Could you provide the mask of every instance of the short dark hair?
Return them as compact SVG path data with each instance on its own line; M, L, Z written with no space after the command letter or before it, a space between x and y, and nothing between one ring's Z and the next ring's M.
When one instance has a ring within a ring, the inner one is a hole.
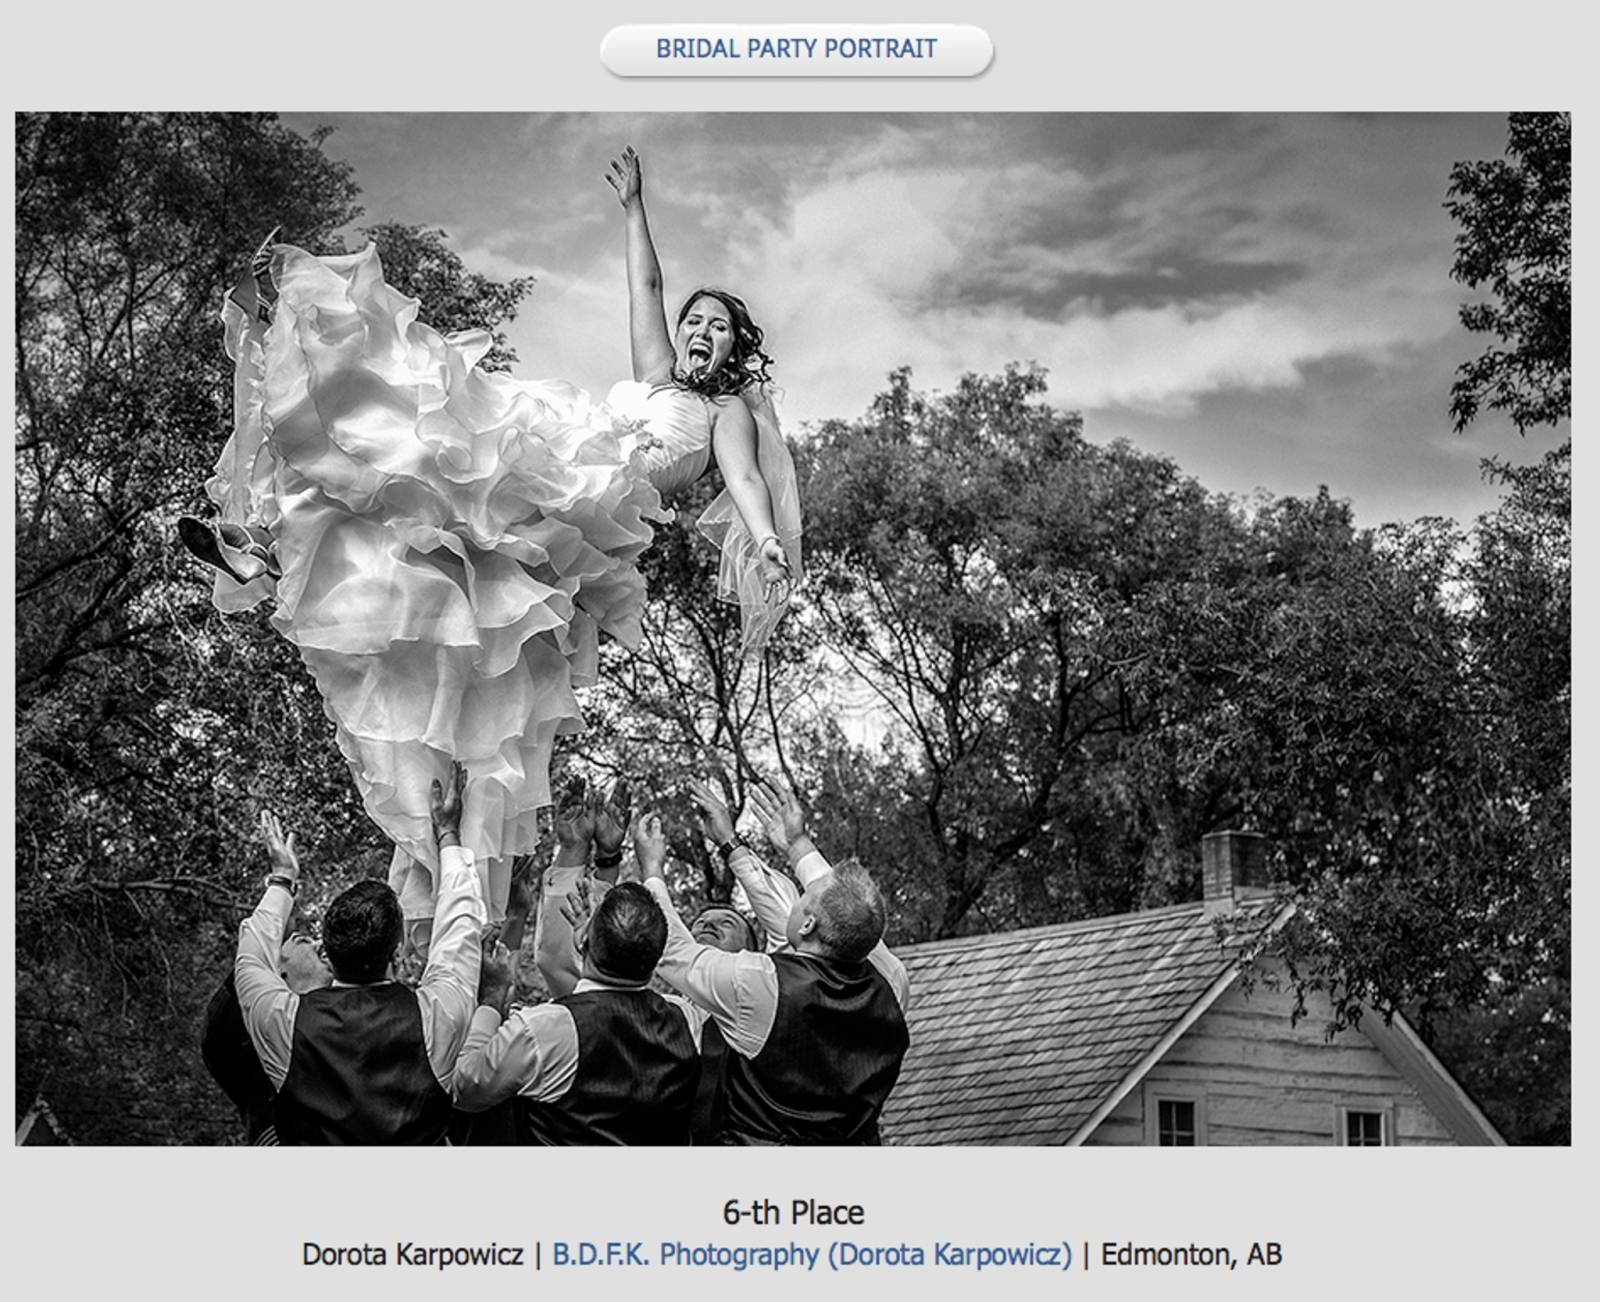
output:
M644 983L649 980L664 950L667 936L667 920L656 902L642 883L626 882L612 886L595 910L589 927L587 943L589 959L603 975L621 981Z
M764 332L754 321L744 301L730 292L716 287L701 287L686 297L679 310L674 325L680 325L699 298L709 297L720 303L729 313L732 335L731 349L727 360L714 372L706 376L686 376L674 370L674 382L681 386L713 397L737 393L754 383L764 384L772 382L768 369L775 360L763 350Z
M324 952L336 978L349 983L368 983L382 980L403 938L404 922L398 898L387 884L374 880L362 880L349 887L332 901L324 916L322 932Z
M815 906L817 938L832 957L842 962L855 963L864 960L883 937L886 926L886 911L880 890L866 870L859 863L848 862L835 866L831 878Z

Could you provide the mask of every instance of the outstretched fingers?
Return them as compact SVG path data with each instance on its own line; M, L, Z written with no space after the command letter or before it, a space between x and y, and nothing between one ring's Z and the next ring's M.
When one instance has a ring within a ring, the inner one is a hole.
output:
M637 153L630 144L615 158L611 160L605 179L613 188L624 203L639 193L642 182L642 171Z
M634 844L636 857L642 874L647 878L663 878L667 851L666 835L663 820L659 812L650 811L641 815L634 825Z

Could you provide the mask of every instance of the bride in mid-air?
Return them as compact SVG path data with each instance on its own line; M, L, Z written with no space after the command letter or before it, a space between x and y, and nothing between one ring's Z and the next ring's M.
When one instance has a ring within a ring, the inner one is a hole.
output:
M477 856L493 917L503 912L512 856L536 848L554 738L584 726L574 689L595 681L599 631L636 645L646 589L635 563L669 513L661 503L717 465L724 487L697 524L720 550L719 595L741 605L744 653L760 653L782 616L800 569L800 516L793 464L774 415L763 334L738 296L707 287L687 296L669 328L660 268L645 214L641 161L631 146L612 161L606 177L624 208L633 380L616 386L603 404L564 381L521 381L476 367L492 342L485 330L443 335L418 320L418 302L385 284L376 249L326 258L270 241L223 310L228 351L235 361L234 430L206 487L219 520L181 522L184 544L217 568L212 599L225 612L274 600L271 623L301 650L370 814L397 846L391 877L410 917L432 917L430 785L459 760L468 774L461 842Z

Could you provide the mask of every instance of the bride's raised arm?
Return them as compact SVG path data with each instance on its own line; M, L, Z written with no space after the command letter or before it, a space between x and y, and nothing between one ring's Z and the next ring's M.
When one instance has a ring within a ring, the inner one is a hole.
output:
M629 145L611 164L605 179L616 191L626 217L626 261L629 298L630 333L633 379L656 384L670 377L675 358L665 316L661 270L648 225L642 193L642 171L637 152Z

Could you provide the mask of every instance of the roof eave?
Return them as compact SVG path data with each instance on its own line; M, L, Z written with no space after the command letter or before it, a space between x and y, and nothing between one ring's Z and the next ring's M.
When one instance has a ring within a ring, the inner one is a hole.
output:
M1098 1127L1140 1083L1149 1072L1194 1024L1237 980L1241 972L1239 960L1231 960L1221 975L1179 1016L1157 1041L1129 1070L1082 1124L1064 1141L1066 1146L1081 1146ZM1276 934L1294 913L1296 905L1290 901L1279 910L1266 930L1266 936Z

